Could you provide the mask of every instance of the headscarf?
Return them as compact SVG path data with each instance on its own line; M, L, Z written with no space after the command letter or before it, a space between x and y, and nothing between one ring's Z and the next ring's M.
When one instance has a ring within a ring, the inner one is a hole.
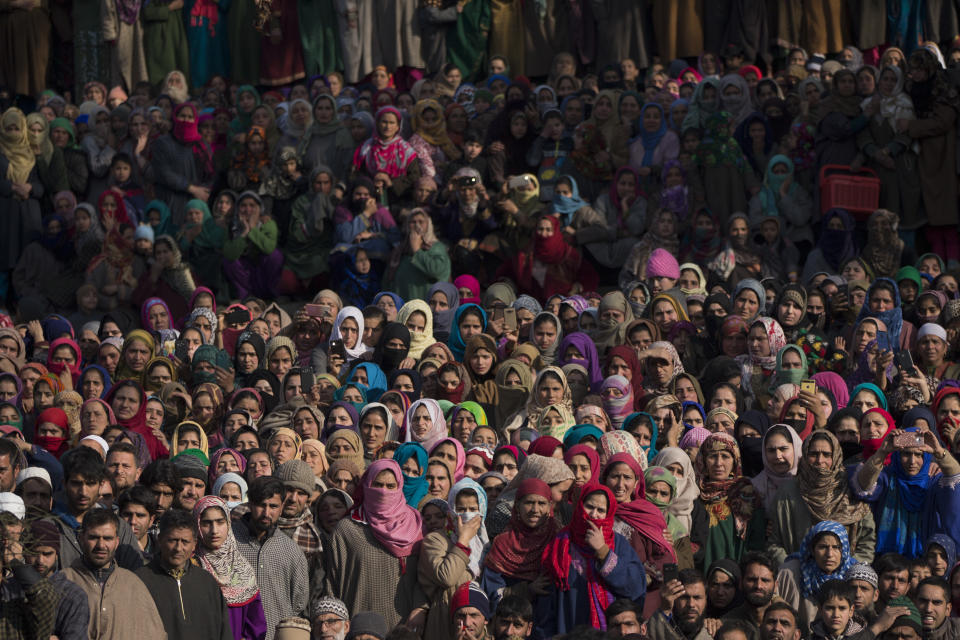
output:
M893 131L897 131L897 120L903 119L910 120L916 119L913 102L905 90L905 79L903 71L898 65L887 65L882 68L878 78L886 71L890 71L896 75L896 84L890 96L884 96L879 91L879 87L874 95L867 98L861 103L861 107L865 110L872 100L879 100L880 110L873 116L879 121L886 120Z
M360 496L350 515L353 521L370 526L373 535L393 557L404 559L414 553L422 537L422 519L420 513L406 503L403 491L403 475L397 462L391 459L381 459L373 462L364 473L360 481ZM373 481L383 471L392 471L399 486L397 490L392 491L373 487Z
M725 432L716 432L706 438L702 444L695 465L701 499L709 510L721 503L726 503L734 520L736 535L742 539L746 535L748 523L755 509L760 506L756 496L745 495L744 488L749 487L752 495L752 486L747 478L743 478L740 451L735 439ZM734 461L731 478L719 480L709 480L706 458L708 453L719 450L726 451L732 455Z
M642 124L643 115L647 109L655 109L659 111L661 119L661 126L655 131L649 132L641 125L641 130L639 136L643 144L644 155L641 162L641 166L646 167L651 167L654 162L654 156L657 146L666 134L668 130L668 121L662 106L655 102L645 104L641 110L640 119ZM612 187L615 188L616 178Z
M435 399L419 399L411 405L407 411L406 418L407 430L405 442L419 442L426 450L431 451L435 445L447 437L448 432L442 409ZM423 405L431 417L432 429L421 438L414 436L413 419L416 409Z
M689 456L681 449L674 447L665 447L651 460L651 465L665 468L673 464L680 464L683 469L683 476L677 479L677 485L674 497L670 504L666 507L666 511L675 517L684 527L687 532L692 531L692 512L695 500L699 497L700 492L693 466Z
M630 382L624 376L615 375L606 378L601 385L600 390L604 409L609 417L614 428L621 429L625 419L633 410L634 401ZM618 389L622 394L621 398L611 397L605 393L607 389Z
M801 450L803 443L795 430L790 426L783 424L777 424L770 427L762 437L761 444L761 452L763 463L763 470L755 477L751 479L752 484L763 499L765 508L769 512L772 508L777 491L787 480L796 476L801 455ZM793 448L793 464L787 472L775 472L770 466L766 452L766 445L769 438L775 435L786 435Z
M771 371L776 368L777 360L777 355L786 344L786 340L782 329L780 325L776 320L766 317L758 317L750 325L751 329L758 324L762 326L767 336L770 349L770 356L754 356L748 353L746 357L753 366L759 367L766 371ZM745 356L741 356L737 358L742 358Z
M595 552L586 543L586 535L589 530L588 522L600 529L607 547L612 551L615 546L614 522L618 507L612 491L607 487L595 484L588 484L582 489L580 498L574 510L571 522L543 551L543 563L548 574L560 591L570 591L569 576L573 559L571 546L575 546L579 554L588 560L576 572L585 571L590 612L591 626L598 629L606 626L603 612L613 599L600 578L599 573L595 566ZM593 518L587 515L584 505L585 501L591 494L601 493L606 496L608 507L606 515L602 518ZM657 512L662 522L662 516ZM650 507L656 510L651 503Z
M801 592L804 598L814 598L819 593L822 586L829 580L843 580L846 572L856 561L852 556L846 529L843 525L837 522L828 520L819 522L811 527L805 535L798 552L792 555L800 560L801 585ZM822 533L830 533L837 537L841 544L841 553L840 566L832 573L826 573L816 565L813 555L814 540Z
M587 334L580 332L573 332L563 337L557 350L557 364L562 367L570 363L582 365L589 375L589 382L592 390L598 390L603 379L596 347L593 341ZM582 358L566 358L566 351L572 345L581 354Z
M548 484L539 478L528 477L517 484L509 523L506 529L495 537L484 561L484 566L507 577L527 581L532 581L541 575L541 558L545 549L555 538L559 527L552 514L543 519L537 528L526 527L519 514L519 505L523 498L529 495L538 495L552 502L552 493Z
M401 467L412 457L416 457L417 464L421 470L421 475L414 477L403 474L403 490L406 501L409 506L416 509L420 502L427 493L428 487L426 476L426 469L428 461L428 453L421 444L414 442L407 442L400 445L393 454L393 459Z
M647 498L647 500L659 509L665 518L667 528L671 533L673 540L677 541L689 534L689 533L675 516L668 511L668 508L677 494L677 479L670 471L663 467L653 466L644 471L644 485L645 487L657 482L664 482L670 487L671 493L671 497L665 503L652 498Z
M36 163L34 152L29 142L27 120L22 111L15 107L10 107L0 117L0 151L7 159L9 163L6 178L17 184L26 184ZM14 133L8 133L6 128L15 124L19 127L19 131Z
M877 408L872 408L863 413L860 419L861 425L866 416L871 413L877 413L881 415L887 424L887 430L881 437L873 439L865 439L861 438L860 443L862 448L863 460L867 460L875 454L880 448L885 438L895 427L895 421L892 415L888 413L885 409ZM889 465L892 458L892 454L886 457L884 461L884 465ZM881 392L880 397L886 399ZM869 385L878 390L874 385ZM851 397L856 395L854 392Z
M475 493L479 509L479 516L482 520L486 519L488 508L488 502L486 491L474 480L470 478L461 478L450 489L448 500L449 508L455 509L457 495L465 490L469 490ZM470 549L468 565L472 575L478 579L482 571L480 563L489 540L485 525L481 524L479 530L471 539L468 544ZM459 530L459 521L456 526Z
M843 455L839 441L831 431L819 430L802 443L802 450L797 467L797 487L814 520L833 520L845 526L855 525L862 521L871 509L867 503L853 499L849 488L846 468L843 464ZM820 469L812 466L807 460L807 454L813 443L818 440L827 440L831 446L832 456L832 466L828 469Z
M456 310L447 343L456 360L462 361L465 352L466 344L460 332L459 325L460 320L464 312L469 309L473 309L478 311L481 318L481 332L486 330L487 320L486 314L482 307L473 303L462 305ZM428 316L428 321L432 321L432 316Z
M918 518L922 517L924 504L930 489L940 476L932 476L929 472L933 457L928 453L923 453L923 465L918 473L911 476L906 473L901 461L901 454L898 450L891 455L892 462L888 467L890 481L882 503L881 515L878 519L877 534L877 552L898 551L909 557L919 557L922 553L922 541ZM906 431L916 433L917 429L909 427Z
M352 163L356 169L365 169L368 174L372 176L379 172L385 173L394 179L405 175L408 167L417 157L416 152L401 136L403 117L400 111L392 106L384 106L377 111L375 118L375 125L373 135L356 150ZM396 135L389 140L381 139L376 124L387 113L395 115L400 126Z
M786 155L778 154L769 159L764 176L763 185L758 195L761 211L764 216L781 217L779 206L783 197L791 197L801 188L794 180L794 164ZM781 164L785 165L788 173L782 174L774 173L774 168ZM782 194L781 188L787 180L791 181L786 196Z
M733 128L743 121L752 113L752 99L749 85L742 75L735 73L724 75L720 80L718 95L722 103L724 111L730 113L733 118ZM731 86L735 86L740 89L740 95L725 95L725 90Z
M405 325L412 314L418 311L424 315L424 328L423 332L410 331L410 347L408 357L419 360L426 349L435 342L433 331L434 320L432 311L427 303L419 299L415 299L406 302L398 310L396 322Z
M442 292L446 298L448 303L448 310L432 313L432 321L436 332L448 337L452 330L453 320L457 309L460 305L460 299L458 289L453 283L447 282L437 282L430 289L426 298L429 301L437 291Z
M569 175L565 175L560 178L570 182L571 196L566 196L562 195L555 191L552 200L552 211L560 217L562 226L567 226L571 224L574 214L580 209L589 204L580 197L579 188L576 179ZM554 235L557 235L555 228Z
M356 307L348 306L341 309L338 313L331 332L330 341L339 340L343 341L340 329L342 322L348 318L352 318L358 325L358 335L356 343L353 347L348 348L344 345L348 360L354 360L359 358L370 351L369 347L363 343L364 323L363 314L361 310Z
M453 142L447 132L447 126L444 117L443 109L439 103L432 99L425 99L417 102L414 108L412 116L412 126L413 132L429 144L440 149L449 162L460 159L462 153ZM432 110L438 115L433 125L427 125L422 117L426 110Z
M230 510L222 499L214 495L208 495L201 498L193 507L193 515L200 532L200 522L204 511L210 508L218 508L222 510L227 521L227 537L218 549L210 550L202 544L202 533L200 533L201 543L196 546L195 556L201 567L214 577L228 606L233 607L241 607L253 601L259 594L256 573L244 557L240 550L230 524Z

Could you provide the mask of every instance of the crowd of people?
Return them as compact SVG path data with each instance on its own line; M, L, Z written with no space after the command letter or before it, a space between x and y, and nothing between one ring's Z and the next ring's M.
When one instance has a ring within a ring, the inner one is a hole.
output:
M960 236L958 232L959 22L954 2L766 2L491 0L362 2L137 2L99 3L99 23L74 2L73 41L48 38L66 9L19 0L0 15L6 46L0 64L0 301L0 637L5 639L460 640L634 637L652 640L960 640ZM877 207L832 208L821 190L825 170L879 175Z

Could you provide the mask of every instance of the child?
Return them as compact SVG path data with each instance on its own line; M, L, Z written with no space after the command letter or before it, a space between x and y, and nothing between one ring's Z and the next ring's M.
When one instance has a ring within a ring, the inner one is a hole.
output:
M374 296L380 291L380 278L375 269L368 253L363 249L356 246L344 252L336 252L331 255L336 281L340 282L338 291L345 305L351 305L362 309L372 303Z
M553 109L545 113L543 117L543 127L539 135L535 140L527 153L526 160L529 165L538 167L537 173L540 183L540 201L547 202L552 200L555 186L563 170L563 166L567 158L572 151L574 144L572 139L563 135L564 129L562 113Z
M465 167L473 168L478 171L484 184L491 184L486 158L482 155L484 150L483 136L476 128L470 127L464 135L463 154L459 159L448 162L444 172L444 183L449 183L458 170Z
M103 314L97 310L99 305L99 297L96 286L87 283L82 285L77 289L76 294L77 311L71 314L68 318L73 326L82 326L88 322L100 320Z
M872 632L866 629L862 621L854 617L854 608L855 591L853 587L841 580L829 580L822 585L819 594L819 600L820 606L817 618L813 622L811 626L811 640L866 640L874 638Z
M110 179L109 186L117 195L123 199L128 214L135 225L141 219L146 202L143 188L134 180L132 159L128 154L121 152L114 155L110 167Z

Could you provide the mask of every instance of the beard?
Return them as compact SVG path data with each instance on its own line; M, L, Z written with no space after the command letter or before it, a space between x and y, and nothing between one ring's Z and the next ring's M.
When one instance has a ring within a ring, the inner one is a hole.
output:
M699 614L695 620L687 620L683 618L679 618L676 624L681 633L687 638L692 638L697 635L697 634L703 626L703 622L704 618L702 614Z
M767 592L760 592L754 591L748 593L744 596L747 603L754 607L760 607L765 606L771 602L773 595L773 591Z

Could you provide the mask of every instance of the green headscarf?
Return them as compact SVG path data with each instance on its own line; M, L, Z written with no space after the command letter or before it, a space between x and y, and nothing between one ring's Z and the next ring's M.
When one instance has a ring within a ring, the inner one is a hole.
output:
M70 139L65 148L74 149L78 148L76 141L76 130L73 124L69 119L62 117L57 117L52 120L50 126L51 133L54 129L59 128L63 129L68 132Z
M185 235L181 235L180 242L181 250L186 251L189 245L201 250L221 250L226 238L226 232L213 218L208 206L203 200L193 199L186 204L185 210L196 209L203 211L203 218L201 224L202 228L199 234L193 239L192 243L187 243ZM191 226L185 224L182 232Z
M777 352L776 359L775 374L770 389L772 390L784 384L794 384L799 386L800 382L808 376L808 364L806 355L801 347L795 344L787 344ZM784 369L782 361L784 354L791 350L796 352L799 356L801 361L801 368Z
M472 414L478 426L488 426L488 421L485 412L479 403L471 401L466 401L455 406L459 410L465 410Z
M237 98L239 99L240 95L245 92L253 95L255 99L255 106L250 112L246 113L237 110L237 116L230 124L230 131L235 134L240 133L246 133L252 125L252 113L261 103L260 95L256 88L251 85L241 85L237 90Z
M669 530L675 545L679 539L689 535L682 523L671 513L667 509L677 494L678 488L676 477L666 467L655 466L645 469L644 476L645 487L649 487L656 482L664 482L668 484L671 490L671 496L669 501L665 503L652 498L646 498L652 503L659 508L665 518Z
M216 383L215 373L197 370L197 364L201 362L208 362L214 366L229 370L233 368L229 355L223 350L219 349L212 345L201 345L194 353L191 360L192 380L194 386L204 383Z
M169 207L163 200L153 200L146 205L144 212L144 216L149 223L149 214L152 210L156 210L160 215L160 221L155 225L151 223L151 226L154 232L155 238L162 235L175 236L176 232L175 228L172 222L172 215Z
M896 272L894 280L899 284L902 280L908 280L914 283L918 289L918 296L922 288L922 278L918 269L913 266L908 265L902 267Z

